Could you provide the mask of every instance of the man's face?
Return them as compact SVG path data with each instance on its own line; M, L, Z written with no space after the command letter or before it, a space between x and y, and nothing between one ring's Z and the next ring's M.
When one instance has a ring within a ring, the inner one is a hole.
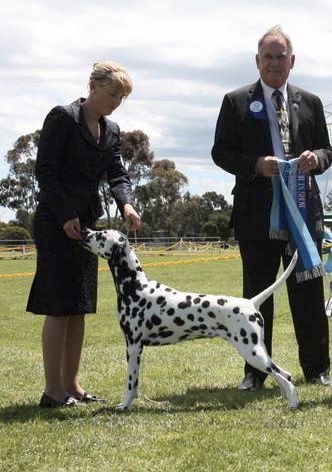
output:
M286 41L282 36L267 36L264 40L260 51L256 56L256 64L264 83L273 88L279 88L285 83L294 64L295 58L294 54L289 54Z

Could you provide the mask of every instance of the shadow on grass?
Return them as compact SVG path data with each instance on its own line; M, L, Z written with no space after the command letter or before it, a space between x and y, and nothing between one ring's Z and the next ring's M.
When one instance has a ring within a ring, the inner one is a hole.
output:
M280 397L280 389L276 386L269 388L264 388L258 391L243 392L239 391L237 387L215 388L189 388L186 392L181 394L160 396L154 399L146 397L140 396L134 401L132 408L128 411L121 412L120 414L138 414L144 412L151 413L155 413L200 412L204 412L226 410L238 410L245 409L247 405L254 402L265 401L276 397ZM93 415L106 414L111 414L115 412L115 407L105 407L93 412ZM281 404L287 400L281 399Z
M281 394L277 385L256 391L244 392L235 387L217 388L191 388L181 394L160 396L156 399L140 396L136 399L130 411L120 412L116 411L116 405L102 406L96 404L88 406L84 405L76 408L48 409L42 409L35 404L14 405L0 408L0 424L25 423L37 420L41 422L87 420L92 417L119 414L133 415L144 413L153 414L191 412L204 412L225 410L240 410L255 402L262 402L277 398L280 400L280 408L287 405L287 399L279 398ZM331 396L327 398L320 398L309 400L300 400L300 412L320 406L332 407L332 387ZM324 389L330 387L319 387Z
M17 404L0 408L0 424L23 423L27 423L36 420L43 422L62 421L81 419L91 413L85 405L80 408L71 408L49 409L42 409L36 404Z

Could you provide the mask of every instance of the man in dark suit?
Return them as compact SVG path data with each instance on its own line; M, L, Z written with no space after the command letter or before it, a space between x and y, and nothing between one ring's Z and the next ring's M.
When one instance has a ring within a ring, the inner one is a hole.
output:
M256 62L260 75L260 80L254 84L239 89L225 95L217 123L212 156L215 163L226 171L236 176L236 182L233 190L234 200L232 223L239 244L243 267L243 296L250 299L275 281L281 259L285 267L291 258L284 253L287 242L269 238L270 213L273 195L271 177L278 175L278 158L299 157L298 169L309 174L310 196L319 202L319 216L316 231L317 246L320 252L323 227L323 215L318 188L314 175L323 173L330 165L332 156L322 104L317 96L291 85L287 81L295 60L290 39L279 26L269 29L259 41ZM330 366L328 322L325 312L322 276L298 284L293 274L287 281L288 294L299 351L300 364L307 381L330 385L329 370ZM267 376L246 363L244 379L239 388L245 390L251 390L261 387ZM273 301L272 297L262 305L261 309L265 322L265 344L270 355L272 349ZM282 103L287 114L289 138L286 148L281 138L275 100L274 90L279 90Z

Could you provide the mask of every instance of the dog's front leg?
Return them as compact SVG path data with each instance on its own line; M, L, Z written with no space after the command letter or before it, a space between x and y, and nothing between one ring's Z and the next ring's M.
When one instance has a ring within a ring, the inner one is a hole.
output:
M139 372L140 360L143 347L143 343L135 344L129 344L127 341L127 388L123 400L121 404L117 406L117 411L123 411L128 410L132 402L137 396L137 392Z

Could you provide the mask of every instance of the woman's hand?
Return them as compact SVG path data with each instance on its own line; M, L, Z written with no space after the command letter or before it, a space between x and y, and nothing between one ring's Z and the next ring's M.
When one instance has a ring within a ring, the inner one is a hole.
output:
M82 239L81 235L81 231L80 222L78 218L74 218L76 219L68 220L63 226L63 228L66 234L69 238L77 240L81 240Z
M132 206L132 205L128 203L124 205L124 209L123 212L126 223L128 230L134 230L132 231L139 229L141 226L141 218Z

